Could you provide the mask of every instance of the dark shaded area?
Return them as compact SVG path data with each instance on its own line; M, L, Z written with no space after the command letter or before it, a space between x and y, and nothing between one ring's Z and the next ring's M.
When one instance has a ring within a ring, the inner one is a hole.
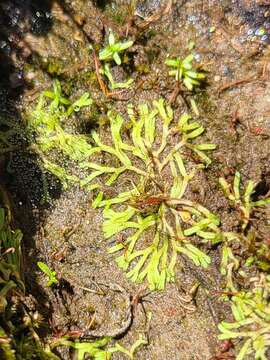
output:
M51 305L45 307L45 303L51 304L46 294L38 284L35 275L37 270L36 263L38 261L36 247L33 238L42 225L44 211L49 205L48 198L58 198L61 192L61 184L54 177L43 172L39 156L30 150L31 138L26 129L18 108L20 97L25 91L31 89L31 85L24 78L23 69L25 62L32 62L33 52L23 40L23 35L27 32L40 36L44 36L50 31L53 21L51 13L52 1L26 0L28 1L15 0L0 2L0 103L0 131L1 135L0 150L0 178L1 192L4 192L4 197L8 198L13 218L13 226L21 229L24 235L22 244L23 258L23 276L25 277L26 295L31 294L37 311L43 316L44 324L50 323L51 313ZM7 314L2 315L1 324L11 320L17 329L13 335L22 341L26 335L26 330L20 321L23 317L24 313L22 308L18 307L15 317L5 318ZM41 327L40 331L44 336L49 329ZM9 333L12 329L7 326L5 330ZM23 307L27 309L28 305L24 303Z
M269 11L269 5L265 4L261 4L260 6L255 6L249 9L245 8L242 8L241 10L241 14L245 22L249 23L252 26L260 26L264 24L264 23L268 23L268 21L266 21L265 12L268 11Z
M262 174L261 180L258 182L256 186L252 195L252 199L253 201L257 201L258 200L260 196L266 197L269 195L270 189L270 173L268 170L266 173Z
M94 0L94 4L99 8L103 10L105 9L106 5L110 4L112 2L109 0Z
M0 4L0 59L1 63L0 74L0 83L1 91L5 91L11 99L16 100L20 94L25 88L30 86L24 81L22 68L25 61L31 59L32 51L23 40L23 34L29 31L38 36L43 36L51 29L52 23L52 17L50 11L52 3L51 1L25 1L15 0L13 1L5 1ZM2 108L5 103L6 102L2 102Z

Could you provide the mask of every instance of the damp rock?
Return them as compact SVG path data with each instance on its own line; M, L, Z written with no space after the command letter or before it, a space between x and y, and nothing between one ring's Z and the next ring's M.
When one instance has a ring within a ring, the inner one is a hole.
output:
M136 9L136 14L143 18L145 18L151 15L159 10L161 6L161 1L159 0L145 0L143 1L138 1Z
M31 19L31 31L36 35L43 35L47 33L51 27L52 25L52 18L48 12L36 11L33 15Z

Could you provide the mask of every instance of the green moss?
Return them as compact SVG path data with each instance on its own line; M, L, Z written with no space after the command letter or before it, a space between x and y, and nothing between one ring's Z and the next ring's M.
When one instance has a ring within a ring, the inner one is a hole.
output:
M140 64L136 66L136 71L140 74L148 74L150 72L150 68L149 65L145 64Z
M58 76L62 74L66 66L64 62L60 59L55 57L50 57L48 58L40 58L39 61L42 69L46 71L49 74L54 76Z
M41 157L44 168L56 176L66 188L71 183L79 182L78 178L70 174L61 166L52 162L48 157L54 149L64 156L75 162L79 162L88 158L92 147L87 136L78 134L72 134L65 129L65 125L71 114L77 113L80 109L91 105L92 101L89 97L88 93L83 94L79 99L72 103L71 101L64 97L61 90L61 86L59 81L55 81L53 91L45 91L40 98L37 107L28 116L28 130L33 133L36 145L32 145L32 149L36 151ZM49 98L49 104L47 100Z

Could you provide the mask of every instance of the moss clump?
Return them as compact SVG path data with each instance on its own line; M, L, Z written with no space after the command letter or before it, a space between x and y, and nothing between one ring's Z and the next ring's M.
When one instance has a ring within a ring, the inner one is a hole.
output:
M31 147L41 156L42 164L45 169L54 175L60 180L65 188L70 184L78 182L78 178L68 173L65 168L53 162L48 158L48 154L53 150L57 151L68 159L77 162L79 162L87 159L91 151L92 146L88 141L88 137L84 135L70 133L66 128L67 121L71 114L78 112L82 108L93 104L88 93L83 94L79 99L72 103L66 98L62 94L60 82L56 80L53 85L53 91L46 91L41 95L37 107L28 115L28 129L33 135L35 145Z

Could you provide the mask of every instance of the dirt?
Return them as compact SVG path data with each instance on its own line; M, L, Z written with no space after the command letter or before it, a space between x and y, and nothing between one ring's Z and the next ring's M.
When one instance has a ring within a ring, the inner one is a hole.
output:
M200 113L199 119L207 130L203 140L219 145L212 155L213 162L191 185L198 190L193 198L221 217L223 230L232 231L238 224L219 188L217 180L220 175L232 180L235 170L241 171L244 183L249 179L265 184L263 191L269 190L270 83L269 78L270 6L264 1L172 1L170 9L167 2L153 0L137 1L136 16L132 19L132 12L126 1L54 1L41 8L29 0L23 7L17 1L0 4L2 15L9 13L11 18L2 25L3 33L1 47L7 60L1 82L2 102L1 117L13 118L23 128L25 110L32 106L41 91L50 87L52 78L59 77L66 94L75 97L89 90L95 103L94 113L82 115L81 126L93 127L106 116L107 110L113 108L125 115L129 101L136 105L163 97L169 101L175 88L174 80L168 76L168 70L164 62L168 54L183 57L189 53L189 41L195 42L196 63L207 72L207 85L195 95ZM117 266L113 257L107 253L107 245L101 230L102 212L91 208L92 195L77 187L64 191L55 179L49 179L51 202L40 206L42 195L42 173L37 156L30 153L24 145L19 151L7 155L3 163L12 169L13 173L5 176L5 184L11 196L16 221L24 233L24 274L28 293L33 295L44 318L44 333L49 338L57 333L86 329L95 313L94 327L106 335L113 329L119 328L125 319L127 304L121 293L116 293L101 285L102 296L98 284L118 284L132 296L147 293L143 285L132 284ZM218 271L219 251L211 248L212 265L206 270L200 270L184 258L177 266L175 283L167 285L165 291L148 293L137 306L131 326L118 341L129 349L140 334L148 333L149 345L139 349L136 359L209 360L219 352L220 344L217 340L217 323L229 316L229 309L216 295L222 281ZM101 48L109 28L121 36L127 32L135 41L123 66L124 74L136 80L131 89L112 99L103 94L97 82L91 46ZM38 260L44 261L55 270L62 280L56 290L47 288L45 279L35 266ZM195 302L186 303L183 299L196 281L201 283ZM172 105L177 116L186 108L182 97L178 96ZM254 219L255 227L267 233L269 227L262 218ZM255 34L262 26L266 29L266 38ZM59 350L63 359L71 359L69 352ZM148 328L145 314L150 312L153 316ZM153 21L143 27L139 24L153 16ZM126 359L124 354L115 354L114 359ZM105 135L109 129L104 126Z

